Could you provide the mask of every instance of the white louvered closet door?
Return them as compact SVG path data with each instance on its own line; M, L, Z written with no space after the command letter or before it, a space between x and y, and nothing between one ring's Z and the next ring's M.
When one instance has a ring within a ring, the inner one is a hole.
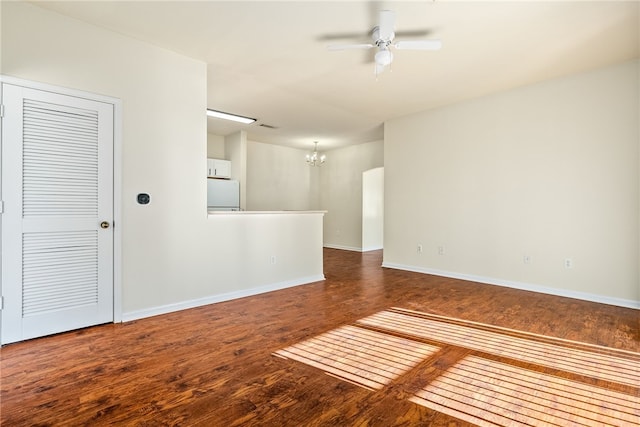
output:
M2 97L5 113L2 123L2 198L5 202L2 217L2 290L4 301L2 313L2 344L113 321L113 105L105 103L6 84L2 84Z

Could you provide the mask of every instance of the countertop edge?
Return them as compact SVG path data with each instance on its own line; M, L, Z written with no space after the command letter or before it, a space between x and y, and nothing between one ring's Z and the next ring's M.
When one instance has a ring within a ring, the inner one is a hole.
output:
M290 211L208 211L208 216L233 215L281 215L304 214L320 214L324 215L328 212L324 210L297 211L292 210Z

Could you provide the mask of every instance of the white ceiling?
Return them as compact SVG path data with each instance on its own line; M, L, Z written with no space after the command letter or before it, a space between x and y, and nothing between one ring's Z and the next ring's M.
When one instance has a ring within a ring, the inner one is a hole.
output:
M235 1L53 1L33 2L40 6L165 48L208 63L208 107L256 118L258 123L250 125L229 124L218 119L208 118L209 133L225 135L244 129L251 140L308 149L316 139L324 149L382 139L382 125L385 120L512 88L640 57L640 3L636 1L617 2L611 1L405 1ZM439 51L396 51L392 69L375 78L369 51L327 51L327 44L369 42L368 34L376 23L378 11L386 8L396 11L397 31L429 30L428 38L441 38L444 47ZM361 39L337 38L332 36L347 33L363 34ZM272 130L260 126L261 122L278 128Z

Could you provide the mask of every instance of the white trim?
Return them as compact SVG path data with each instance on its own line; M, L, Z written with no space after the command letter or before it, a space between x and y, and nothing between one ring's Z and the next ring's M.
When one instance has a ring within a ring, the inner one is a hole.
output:
M382 250L384 246L368 247L364 248L360 247L356 247L340 245L330 244L324 244L323 247L327 248L343 250L359 252L366 252L378 250Z
M345 246L341 245L329 244L322 245L326 248L336 249L343 250L359 252L363 252L362 248L358 247Z
M125 322L178 311L202 306L270 292L292 287L321 281L325 280L324 274L317 276L311 276L283 282L275 283L254 288L229 292L186 301L127 312L122 314L122 321Z
M122 196L123 156L122 151L123 119L122 100L116 99L114 103L114 142L113 151L113 194L114 198L113 205L114 242L113 255L113 278L114 282L113 297L113 322L118 323L122 322L123 291L122 286L122 205Z
M23 79L5 75L0 75L0 83L4 83L42 91L71 96L78 98L101 102L111 104L121 103L121 99L100 94L96 94L91 92L54 85L33 81Z
M629 308L640 309L640 301L631 300L588 293L563 289L547 287L542 285L532 284L466 274L419 267L386 262L382 262L382 267L408 271L445 277L487 284L507 287L517 289L577 299Z
M117 323L122 321L122 234L121 230L122 218L122 131L123 126L122 113L122 103L121 99L85 91L28 80L0 74L0 82L17 86L54 93L111 104L114 108L113 173L113 183L114 187L113 198L114 247L113 260L113 322Z

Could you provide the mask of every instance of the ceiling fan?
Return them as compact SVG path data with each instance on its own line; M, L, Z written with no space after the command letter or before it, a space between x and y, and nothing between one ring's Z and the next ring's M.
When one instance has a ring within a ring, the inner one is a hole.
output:
M379 14L379 18L378 25L374 27L370 33L373 43L359 44L330 45L326 48L333 51L355 49L365 49L378 48L374 58L375 66L374 71L376 75L382 73L386 67L391 64L393 57L392 48L400 50L439 50L443 44L439 39L421 40L414 40L398 41L394 43L395 31L395 12L388 10L382 10Z

